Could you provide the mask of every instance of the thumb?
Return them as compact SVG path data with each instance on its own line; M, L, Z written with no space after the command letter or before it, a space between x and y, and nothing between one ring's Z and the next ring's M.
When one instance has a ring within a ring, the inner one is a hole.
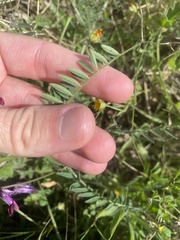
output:
M0 152L7 153L13 155L20 156L35 157L75 150L87 144L93 135L95 130L95 121L92 113L88 108L79 104L70 104L72 105L50 106L33 106L14 109L15 108L0 108Z

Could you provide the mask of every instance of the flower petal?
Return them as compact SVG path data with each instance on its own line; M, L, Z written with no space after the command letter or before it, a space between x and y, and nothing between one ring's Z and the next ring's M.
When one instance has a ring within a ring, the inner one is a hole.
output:
M8 211L9 216L12 216L14 212L14 211L18 211L19 209L19 207L15 201L13 201L13 203L9 206Z
M14 201L14 199L10 197L7 193L1 192L0 195L0 199L1 197L3 201L4 200L7 204L11 205Z
M23 186L14 189L13 191L13 195L17 194L26 193L30 193L28 194L33 193L37 193L37 191L33 186L29 185L21 185Z

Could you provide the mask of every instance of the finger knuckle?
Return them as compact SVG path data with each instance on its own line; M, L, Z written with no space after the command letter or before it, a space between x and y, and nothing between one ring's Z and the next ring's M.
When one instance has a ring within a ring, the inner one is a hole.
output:
M29 151L31 148L32 143L34 138L35 133L34 129L35 113L35 109L32 107L26 107L24 108L18 109L13 116L10 132L11 143L12 145L13 153L18 156L27 156L29 155Z

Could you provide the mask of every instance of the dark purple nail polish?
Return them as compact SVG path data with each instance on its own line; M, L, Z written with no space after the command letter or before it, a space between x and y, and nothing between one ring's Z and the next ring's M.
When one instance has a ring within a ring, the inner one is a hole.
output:
M0 105L4 106L5 103L2 97L0 97Z

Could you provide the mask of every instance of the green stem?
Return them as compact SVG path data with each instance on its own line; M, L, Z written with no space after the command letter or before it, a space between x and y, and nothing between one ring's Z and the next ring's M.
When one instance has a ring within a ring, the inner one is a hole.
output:
M18 213L29 221L36 225L37 226L41 226L37 223L31 218L27 215L21 211L19 209Z
M48 212L53 225L54 229L56 233L57 238L58 240L62 240L61 236L59 232L58 227L53 214L47 198L45 193L44 193L43 189L39 183L39 185L41 190L43 191L44 197L46 200Z
M21 183L9 185L1 187L3 189L7 189L8 188L20 186L28 184L33 182L38 181L42 179L46 178L56 173L54 172L52 172L48 174L41 177L39 177L35 179L31 180Z
M59 42L59 44L61 44L64 37L65 33L67 30L68 26L70 23L72 19L72 17L68 17L66 24L62 32Z

